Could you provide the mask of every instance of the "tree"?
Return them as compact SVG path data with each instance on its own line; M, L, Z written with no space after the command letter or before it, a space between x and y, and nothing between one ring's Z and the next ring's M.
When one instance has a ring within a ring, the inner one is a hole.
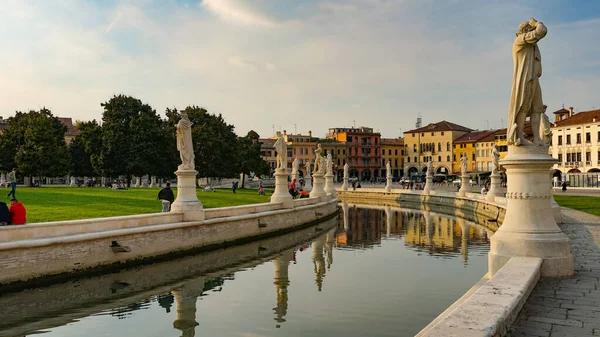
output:
M51 114L50 110L44 108L39 111L31 111L27 113L17 112L14 117L9 118L8 127L5 134L0 139L0 155L2 162L2 169L8 171L12 166L26 176L42 176L53 177L65 175L69 168L70 154L65 142L64 137L67 127Z
M82 121L77 122L79 133L68 146L71 153L71 163L70 174L74 176L91 176L102 173L102 162L101 158L102 142L102 131L100 126L95 119L88 122L80 122Z
M259 136L255 131L251 130L247 134L246 136L238 138L238 168L239 172L243 173L241 187L244 188L245 182L245 175L249 174L252 172L258 176L269 173L269 165L261 156L261 143L259 140Z
M194 106L185 109L192 124L192 135L195 158L195 167L201 177L233 177L238 172L237 157L237 137L234 132L234 126L226 123L221 115L215 115L208 113L206 109ZM170 125L175 125L180 118L178 110L175 108L166 110L167 119Z
M128 96L121 95L112 97L108 102L100 104L104 109L102 131L102 147L101 154L102 168L107 175L125 175L129 182L132 175L157 174L161 173L161 156L164 152L164 127L163 122L150 105L144 104L138 99Z

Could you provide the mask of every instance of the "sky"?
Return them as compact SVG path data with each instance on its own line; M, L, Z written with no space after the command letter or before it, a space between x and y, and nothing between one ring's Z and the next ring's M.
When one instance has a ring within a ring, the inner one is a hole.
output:
M222 114L240 136L253 129L266 138L279 130L323 137L330 127L369 126L390 138L414 128L416 118L421 115L425 124L446 120L476 129L501 128L506 123L513 69L511 50L518 24L532 16L548 26L548 35L539 43L544 71L540 82L549 113L572 105L578 112L600 107L600 1L572 0L568 1L546 0L512 1L504 0L196 0L80 0L0 0L0 115L6 118L19 111L49 107L55 115L80 120L102 119L102 104L116 94L131 95L149 104L162 116L167 107L203 106L211 113Z

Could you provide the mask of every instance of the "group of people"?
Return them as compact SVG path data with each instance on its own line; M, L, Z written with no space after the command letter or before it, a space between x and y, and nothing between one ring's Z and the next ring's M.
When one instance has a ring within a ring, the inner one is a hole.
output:
M10 200L10 209L4 201L0 201L0 226L15 225L24 225L26 222L26 210L22 203L14 198Z
M291 196L295 199L296 198L309 198L309 193L305 190L302 188L297 187L296 179L294 179L290 182L289 187L289 192Z

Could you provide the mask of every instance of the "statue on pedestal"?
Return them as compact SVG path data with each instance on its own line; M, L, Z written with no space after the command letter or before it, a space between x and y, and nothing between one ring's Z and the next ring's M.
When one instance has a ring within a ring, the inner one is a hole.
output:
M387 178L391 178L392 177L391 162L390 163L389 159L386 165L386 176Z
M283 169L287 169L287 145L285 141L283 136L280 136L277 140L273 146L277 153L277 163L276 170Z
M533 136L533 144L540 145L547 145L550 124L545 115L546 106L542 102L542 93L539 80L542 74L541 56L537 42L547 35L547 26L531 17L528 22L522 22L519 26L513 45L512 52L514 67L512 90L509 110L507 140L508 144L517 146L531 144L525 137L524 130L526 118L530 117Z
M194 155L191 131L192 124L188 116L186 111L180 111L181 118L177 125L177 148L180 152L181 164L178 168L180 170L195 170L195 159Z
M329 153L328 155L327 153L326 166L326 174L331 175L333 174L333 162L331 153Z
M311 175L311 173L310 160L307 160L306 164L305 165L306 171L306 175L309 179Z
M427 170L426 175L429 177L433 177L434 168L433 167L433 160L432 162L431 160L427 162Z
M322 163L322 149L321 144L317 144L317 148L315 151L315 157L314 172L319 173L322 171L322 167L321 169Z
M344 166L344 178L348 178L349 176L349 166L347 162Z
M492 168L492 174L494 174L494 175L498 173L499 163L500 155L498 150L497 145L494 145L492 151L491 150Z
M299 170L299 163L298 158L295 158L292 163L292 176L298 174Z
M466 153L463 153L460 159L460 162L461 176L466 176L467 174L468 159L466 155Z

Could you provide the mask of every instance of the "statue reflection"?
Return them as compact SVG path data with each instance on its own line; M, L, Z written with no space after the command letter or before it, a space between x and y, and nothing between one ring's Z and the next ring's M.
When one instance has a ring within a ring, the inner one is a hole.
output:
M198 324L195 319L197 298L203 294L205 283L205 277L200 277L196 279L186 283L182 286L174 290L173 291L174 296L177 307L177 320L175 320L173 324L174 328L182 331L181 337L191 337L195 336L195 328Z
M317 285L318 291L322 291L323 281L326 273L325 266L325 258L323 253L326 236L322 236L318 238L313 242L313 255L312 259L314 267L315 277L315 281Z
M295 260L294 249L289 249L284 252L273 260L273 263L275 267L275 273L274 284L276 285L277 297L277 306L273 309L275 313L276 317L274 318L276 322L281 323L286 321L284 317L286 316L288 308L288 287L290 283L288 272L290 262ZM276 327L279 328L281 324L277 324Z
M335 244L336 236L336 229L335 227L328 231L326 235L325 244L325 248L327 255L327 268L329 271L333 262L333 249Z
M461 254L462 258L465 263L468 261L468 249L470 233L471 226L470 223L466 222L462 219L461 218L457 218L456 220L461 229Z

